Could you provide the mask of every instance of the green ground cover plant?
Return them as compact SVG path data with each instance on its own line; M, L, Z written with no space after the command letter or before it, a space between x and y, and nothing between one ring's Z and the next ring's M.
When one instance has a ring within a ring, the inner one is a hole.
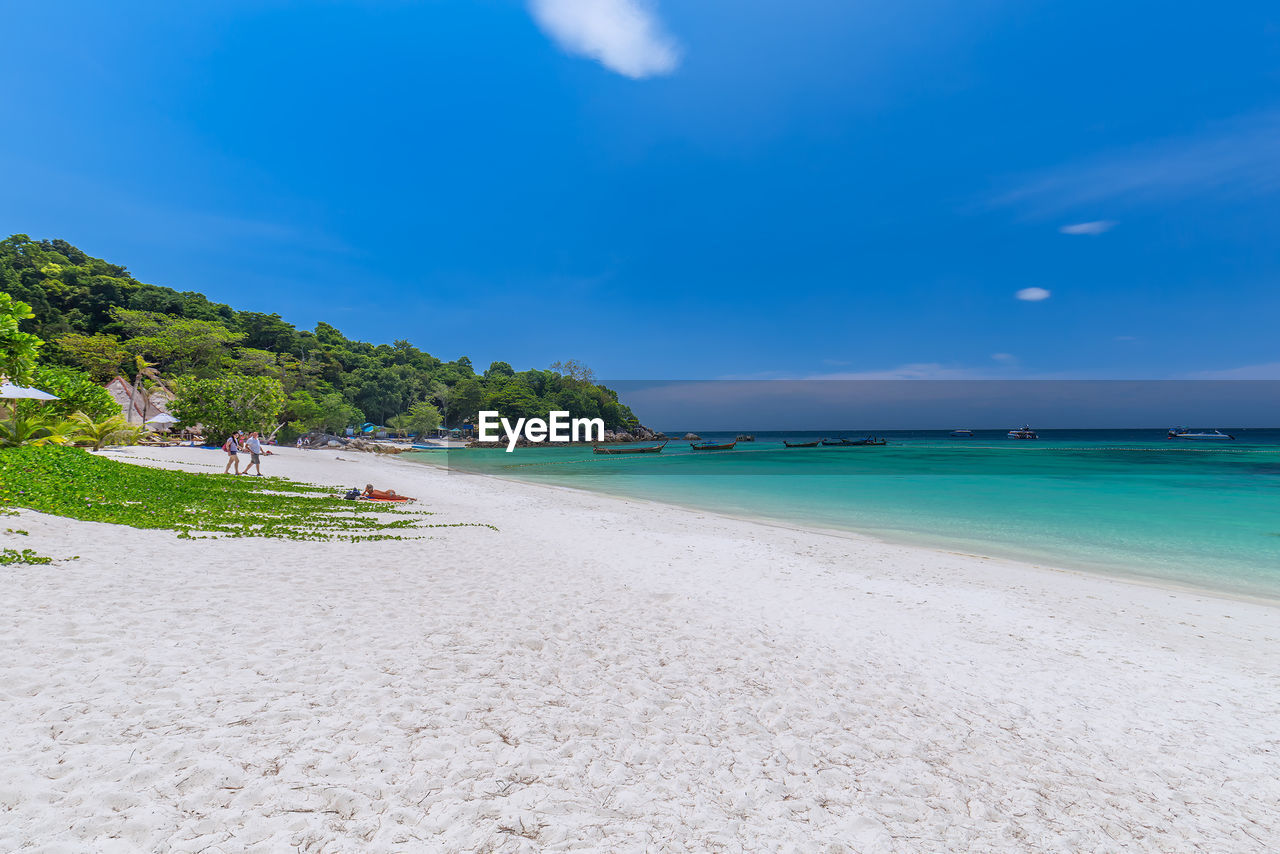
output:
M267 537L298 540L342 540L409 539L424 536L424 529L452 527L495 527L482 523L429 523L430 512L420 509L367 504L335 498L333 489L281 479L204 474L139 466L97 456L79 449L54 445L28 446L0 450L0 511L18 507L76 519L178 531L183 538L232 537Z
M41 555L31 549L17 550L3 547L0 551L0 566L5 566L19 564L49 564L54 561L51 557Z

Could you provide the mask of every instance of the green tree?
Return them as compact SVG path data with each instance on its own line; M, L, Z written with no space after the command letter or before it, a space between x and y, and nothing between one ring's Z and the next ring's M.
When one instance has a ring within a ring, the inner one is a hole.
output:
M73 368L40 364L33 372L32 381L35 386L56 396L60 399L44 403L42 409L46 413L67 419L78 411L98 419L121 414L121 407L106 389L96 383L85 373Z
M440 427L442 418L439 411L434 404L428 401L420 401L412 406L406 415L400 417L408 419L406 423L410 431L417 435L436 430Z
M272 377L223 376L215 378L184 378L176 384L176 395L170 408L182 424L189 426L203 425L205 439L220 443L233 432L239 429L269 432L274 429L285 402L281 381Z
M454 387L448 410L451 422L455 424L474 417L480 408L483 398L483 390L479 382L474 377L468 377L457 383Z
M114 336L99 333L90 335L78 333L67 333L54 340L51 348L65 364L82 369L96 382L105 383L124 372L125 366L132 363L132 357Z
M35 365L38 349L44 344L36 335L22 332L19 327L21 321L35 317L29 304L12 298L8 293L0 292L0 376L16 383L27 382Z
M135 374L130 395L129 406L129 411L139 411L144 424L151 415L151 401L154 394L162 389L168 390L154 366L142 356L138 355L134 357Z
M290 417L289 426L292 431L300 434L315 430L321 430L332 433L338 433L348 426L364 422L364 413L349 403L340 393L332 392L317 397L306 391L298 391L288 398L287 410Z
M388 419L387 424L398 437L406 437L412 430L410 417L406 414L401 414Z
M513 381L496 387L485 396L483 409L497 411L502 417L511 418L545 417L550 408L538 399L531 389L519 382Z
M246 347L242 347L232 356L226 357L225 366L228 372L252 376L280 376L280 369L277 363L277 355L269 351Z
M581 382L594 383L595 379L594 373L588 366L577 360L571 359L563 362L559 361L550 364L549 370Z
M509 377L514 376L515 372L509 363L501 361L494 361L484 373L484 379L489 380L501 377Z
M112 314L129 336L122 345L131 352L151 360L166 370L176 373L189 373L199 376L210 376L220 371L225 360L243 337L242 333L235 333L220 323L172 316L151 311L116 309Z

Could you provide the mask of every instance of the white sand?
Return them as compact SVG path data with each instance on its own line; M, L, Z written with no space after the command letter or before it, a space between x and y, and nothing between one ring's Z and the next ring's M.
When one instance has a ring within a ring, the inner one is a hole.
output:
M267 540L181 541L172 534L23 514L0 521L31 536L0 535L2 542L80 561L0 568L0 851L367 852L396 851L1276 851L1280 840L1280 609L1257 603L681 511L671 507L442 472L402 460L287 450L263 463L267 472L349 486L369 482L419 496L446 521L491 521L501 529L439 529L432 540L328 545ZM176 449L135 454L221 466L214 452Z

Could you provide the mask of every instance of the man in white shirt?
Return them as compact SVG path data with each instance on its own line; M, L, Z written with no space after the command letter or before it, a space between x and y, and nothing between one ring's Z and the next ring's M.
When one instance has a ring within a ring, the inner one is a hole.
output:
M244 473L248 474L250 468L255 468L258 470L254 472L258 477L262 475L260 468L260 456L262 449L258 432L255 431L250 433L249 438L245 441L245 446L249 451L251 455L251 460L249 464L245 469Z

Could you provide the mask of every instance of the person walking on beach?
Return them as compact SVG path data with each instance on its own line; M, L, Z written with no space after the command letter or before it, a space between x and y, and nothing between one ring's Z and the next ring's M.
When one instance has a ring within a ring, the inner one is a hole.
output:
M263 453L260 441L258 431L250 432L245 444L251 455L251 459L249 464L245 469L244 473L248 475L250 468L256 468L255 476L262 476L260 468L260 455Z
M224 474L229 473L233 463L235 468L235 474L240 475L240 467L238 457L239 448L236 435L231 434L221 448L227 453L228 457L227 463L224 469Z

